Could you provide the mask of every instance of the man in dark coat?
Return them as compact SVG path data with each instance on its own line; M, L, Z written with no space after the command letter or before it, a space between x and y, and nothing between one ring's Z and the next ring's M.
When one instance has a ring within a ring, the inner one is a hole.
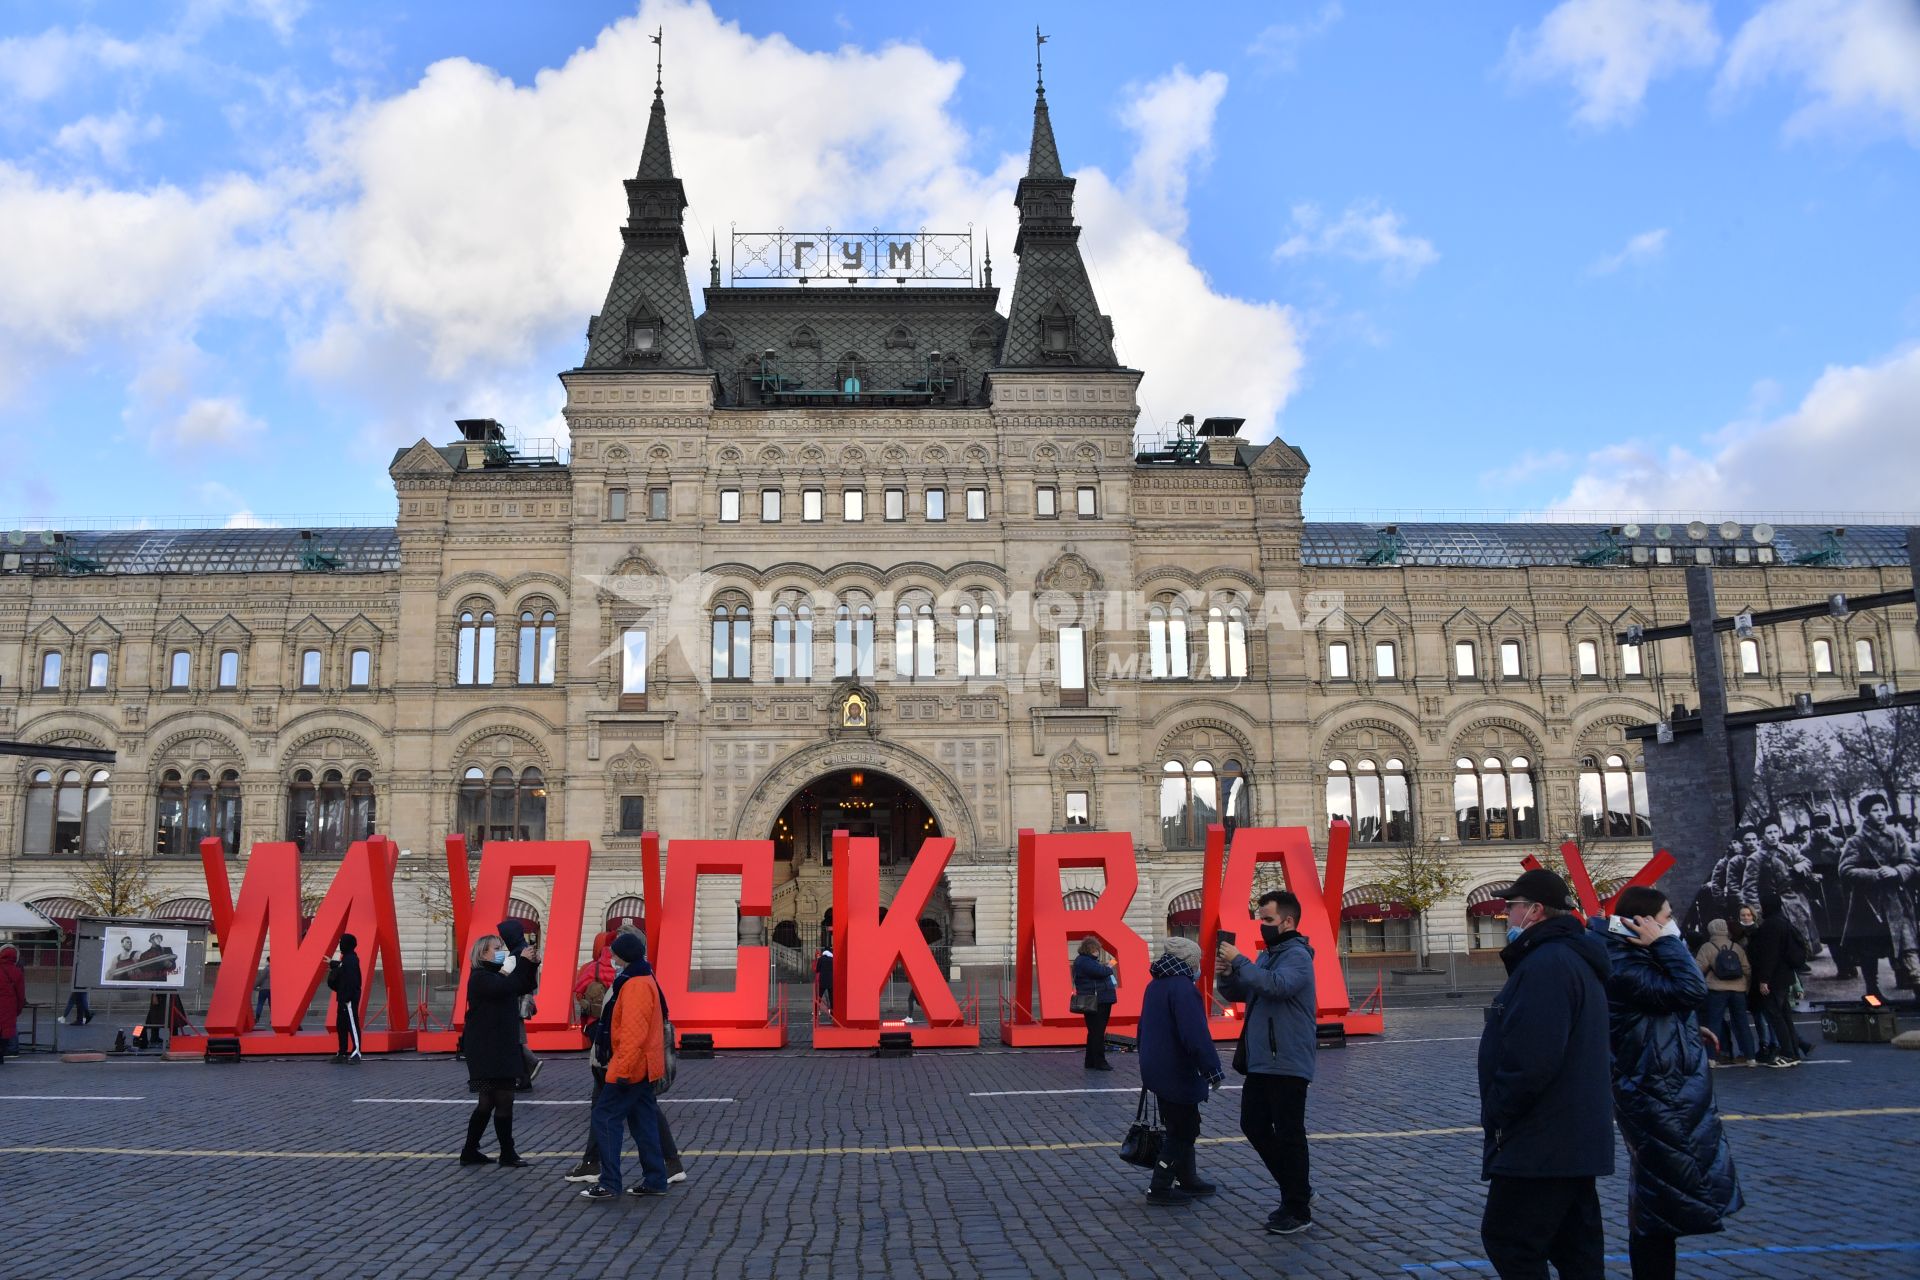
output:
M352 933L342 933L339 945L339 957L329 962L327 985L335 994L337 1004L336 1023L338 1050L332 1062L357 1064L361 1062L361 1003L363 991L362 967L357 952L357 938Z
M1846 843L1840 856L1839 873L1848 897L1843 931L1845 943L1860 967L1867 994L1879 994L1878 967L1882 956L1891 958L1896 978L1904 974L1906 985L1920 988L1920 921L1916 921L1915 892L1920 889L1920 865L1904 831L1891 821L1891 809L1885 796L1869 793L1857 801L1863 824Z
M1753 983L1763 1017L1775 1043L1754 1060L1769 1067L1789 1067L1799 1065L1801 1044L1791 1018L1790 993L1797 965L1805 960L1804 948L1777 894L1762 900L1762 919L1746 943L1753 970Z
M1200 1127L1200 1105L1224 1082L1224 1074L1208 1026L1205 1006L1197 988L1200 951L1197 942L1177 937L1166 940L1161 957L1150 966L1152 979L1144 993L1138 1028L1138 1044L1142 1085L1155 1094L1167 1136L1152 1175L1147 1200L1156 1205L1178 1205L1217 1190L1197 1174L1195 1146Z
M1817 886L1814 902L1814 916L1822 944L1828 948L1836 963L1836 979L1851 979L1857 975L1857 966L1841 938L1845 909L1845 898L1839 870L1842 843L1836 838L1829 814L1815 814L1802 851L1813 871Z
M1606 948L1582 927L1563 879L1544 868L1525 871L1507 893L1510 944L1500 954L1509 979L1487 1011L1477 1058L1484 1138L1482 1177L1490 1183L1481 1234L1490 1261L1503 1280L1545 1276L1550 1261L1563 1280L1599 1280L1603 1273L1603 1232L1595 1178L1614 1173L1613 1116L1606 979L1610 970Z
M526 1000L523 1000L523 1019L520 1031L521 1050L523 1062L520 1074L516 1077L515 1088L519 1091L530 1091L544 1063L532 1055L527 1042L524 1021ZM518 959L527 951L528 943L524 927L518 919L510 918L499 922L497 928L511 956Z
M814 966L814 973L816 981L816 996L819 1008L827 1014L830 1022L832 1018L834 971L834 956L830 947L823 947L816 959Z
M1280 1189L1281 1203L1268 1217L1265 1230L1273 1234L1290 1235L1310 1227L1312 1191L1306 1121L1307 1092L1314 1075L1317 1048L1314 952L1299 930L1300 900L1288 890L1274 890L1261 896L1256 910L1264 948L1257 960L1250 961L1224 939L1218 943L1216 990L1228 1002L1247 1002L1242 1037L1246 1061L1234 1063L1246 1076L1242 1096L1241 1127Z

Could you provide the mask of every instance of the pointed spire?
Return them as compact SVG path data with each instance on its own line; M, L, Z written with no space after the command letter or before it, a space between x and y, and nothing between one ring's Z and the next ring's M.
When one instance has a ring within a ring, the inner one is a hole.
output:
M721 287L721 277L717 254L717 232L713 232L711 236L710 279L710 286L716 288Z
M984 269L981 288L992 288L992 265L990 239L990 232L986 232L985 237Z
M674 177L666 123L663 88L663 28L649 37L656 45L656 86L640 161L636 175L638 179L666 180Z
M1032 178L1059 178L1064 176L1050 120L1045 94L1040 48L1048 39L1036 25L1036 100L1027 177Z

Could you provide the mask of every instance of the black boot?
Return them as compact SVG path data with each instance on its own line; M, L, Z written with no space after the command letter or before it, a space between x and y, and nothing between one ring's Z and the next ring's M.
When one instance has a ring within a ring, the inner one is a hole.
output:
M485 1125L486 1118L484 1114L476 1111L469 1119L466 1141L460 1155L460 1164L465 1165L478 1165L492 1163L492 1159L479 1151L478 1144Z
M503 1167L517 1168L526 1167L528 1163L518 1156L514 1146L512 1119L496 1110L494 1118L494 1126L500 1149L499 1164Z
M1217 1186L1202 1179L1197 1171L1197 1155L1190 1151L1179 1164L1176 1171L1176 1180L1178 1188L1193 1196L1206 1196L1215 1193Z
M1168 1206L1188 1204L1194 1198L1191 1194L1175 1185L1176 1175L1174 1169L1163 1161L1155 1165L1147 1197L1149 1204Z

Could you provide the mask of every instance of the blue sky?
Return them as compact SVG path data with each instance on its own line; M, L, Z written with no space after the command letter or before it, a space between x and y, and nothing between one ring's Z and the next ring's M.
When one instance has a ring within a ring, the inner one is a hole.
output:
M1913 0L1588 0L1443 6L1309 2L1192 6L1172 25L1160 5L1042 6L1050 102L1066 166L1079 177L1085 250L1126 359L1145 370L1143 431L1190 412L1241 415L1307 451L1311 513L1657 509L1700 513L1913 512L1920 443L1920 8ZM214 521L391 511L385 460L416 437L447 438L454 416L495 415L536 437L558 433L556 371L574 364L612 263L651 80L651 26L666 25L669 115L694 238L757 225L930 225L992 233L1000 286L1013 281L1011 193L1031 126L1033 9L768 4L306 4L298 0L198 0L137 6L24 2L0 17L0 519L202 515Z

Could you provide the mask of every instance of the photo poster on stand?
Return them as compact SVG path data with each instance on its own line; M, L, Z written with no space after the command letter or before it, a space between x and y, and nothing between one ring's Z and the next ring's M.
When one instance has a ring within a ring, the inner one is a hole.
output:
M185 990L191 937L190 929L176 924L120 923L105 924L96 983L102 987L127 987L178 991Z
M1734 838L1716 856L1710 874L1682 917L1689 940L1705 941L1712 920L1726 920L1732 936L1740 934L1741 912L1774 897L1805 945L1810 969L1802 978L1814 998L1856 999L1865 994L1920 988L1920 707L1904 706L1776 721L1729 730L1736 822Z

